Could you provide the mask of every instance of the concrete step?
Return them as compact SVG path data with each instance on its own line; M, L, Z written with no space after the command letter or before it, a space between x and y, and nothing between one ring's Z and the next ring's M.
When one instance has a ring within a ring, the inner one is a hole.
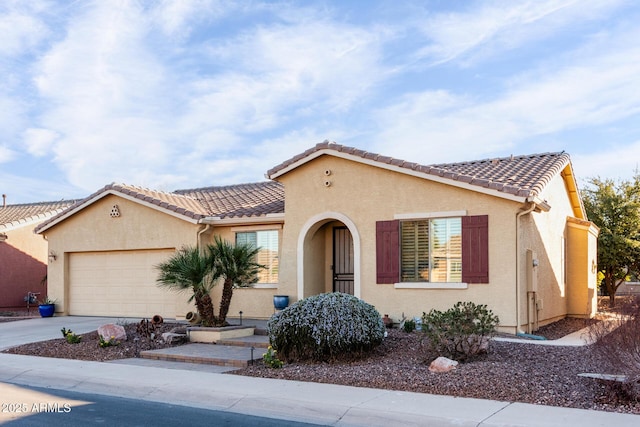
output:
M223 345L217 344L190 343L185 345L163 349L142 351L140 357L146 359L161 360L179 362L197 363L240 368L246 367L253 361L262 359L263 355L267 350L264 348L257 348L251 349L252 346Z
M224 339L217 342L218 345L234 346L245 347L268 348L269 344L269 338L265 335L252 335L252 336Z

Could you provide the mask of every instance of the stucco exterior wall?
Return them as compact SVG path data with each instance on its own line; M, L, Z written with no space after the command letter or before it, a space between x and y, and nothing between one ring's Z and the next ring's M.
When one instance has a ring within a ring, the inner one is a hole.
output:
M47 271L47 242L40 236L33 233L33 230L39 223L31 223L24 226L15 228L5 232L7 239L0 243L0 307L22 307L26 305L24 298L29 291L39 293L38 298L44 298L47 293L47 287L43 280Z
M568 198L562 177L558 174L547 186L541 197L547 201L552 208L547 212L533 213L523 221L521 240L524 248L533 250L539 266L534 269L535 280L538 284L535 288L535 295L527 294L531 300L527 308L527 300L521 301L521 309L524 314L528 310L532 313L530 321L534 321L537 310L537 324L544 324L565 316L567 312L567 297L565 264L566 266L566 237L565 233L567 217L574 214ZM521 289L525 295L532 289L527 286L526 268L526 258L521 259ZM527 316L522 316L524 324Z
M278 178L285 186L285 202L286 220L283 232L281 285L278 292L290 295L293 301L308 294L306 290L300 295L298 276L301 235L310 224L327 222L337 219L346 225L353 224L354 245L360 247L360 289L356 283L356 295L375 306L381 313L388 314L397 321L404 316L419 316L433 308L446 310L458 301L471 301L487 305L500 317L502 325L509 326L515 325L515 224L516 214L521 207L519 203L490 196L330 156L322 156ZM395 214L417 214L452 211L465 211L467 215L489 215L489 242L490 284L470 284L467 289L394 289L394 285L376 285L376 221L394 219ZM306 270L311 265L326 267L326 243L318 249L313 241L306 241L304 280L310 275ZM321 238L326 242L326 234ZM315 265L312 260L319 259Z
M589 317L594 315L597 310L597 238L598 232L593 225L584 221L570 220L567 224L567 256L569 261L567 272L567 277L568 315L576 317Z
M204 226L188 222L146 206L114 195L107 195L44 233L49 243L49 250L57 254L57 260L48 264L49 295L56 300L56 311L65 313L67 308L69 254L90 251L120 251L146 249L176 249L184 245L196 245L197 234ZM184 314L192 307L185 302L189 297L182 294L176 294L176 314ZM118 205L120 216L114 218L109 215L114 205Z
M267 318L274 314L273 296L276 295L284 294L279 284L259 285L249 288L244 288L234 289L233 296L227 317L238 317L241 310L243 318ZM235 243L235 233L240 232L267 230L279 230L279 242L282 242L282 236L283 224L275 223L277 224L233 225L221 227L214 227L210 232L203 236L203 245L213 242L214 236L218 235L232 243ZM218 283L214 288L211 294L214 305L214 311L217 316L218 313L222 290L222 284ZM282 260L281 252L278 257Z

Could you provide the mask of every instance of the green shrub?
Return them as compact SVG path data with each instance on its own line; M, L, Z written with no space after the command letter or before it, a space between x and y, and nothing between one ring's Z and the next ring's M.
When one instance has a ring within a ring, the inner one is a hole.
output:
M107 340L103 337L99 335L99 340L98 344L100 348L104 348L112 346L117 346L121 343L120 342L116 340L114 336L112 336Z
M282 368L283 362L278 358L276 349L275 351L272 346L269 346L267 350L263 355L263 361L266 366L272 368L277 369Z
M267 324L267 329L271 345L287 361L311 359L318 361L328 361L359 356L380 344L384 338L385 328L379 312L371 305L351 295L340 293L327 293L309 297L293 304L273 316Z
M495 334L495 330L499 322L499 318L485 305L477 305L471 302L457 302L452 309L442 312L433 309L427 314L423 312L422 323L422 330L428 338L432 349L453 359L460 361L470 359L481 353L488 351L489 339Z
M412 319L408 319L404 321L402 325L402 328L404 332L409 333L413 332L416 328L416 324L414 320Z
M64 327L61 330L63 336L69 344L76 344L81 342L82 336L76 334L69 329L69 330Z

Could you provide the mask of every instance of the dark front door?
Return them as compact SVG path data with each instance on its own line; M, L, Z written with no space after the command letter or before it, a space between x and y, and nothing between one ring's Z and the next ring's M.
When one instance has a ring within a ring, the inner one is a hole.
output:
M333 230L333 291L354 295L354 253L352 236L347 227L335 227Z

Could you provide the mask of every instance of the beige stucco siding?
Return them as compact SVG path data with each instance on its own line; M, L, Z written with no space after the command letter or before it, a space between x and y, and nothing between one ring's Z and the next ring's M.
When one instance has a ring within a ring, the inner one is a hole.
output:
M238 317L241 310L244 318L265 318L269 317L274 313L273 300L273 295L280 294L284 294L280 283L264 285L259 284L249 288L244 288L234 289L232 300L231 304L229 308L228 317ZM210 234L205 235L204 244L211 243L216 235L234 244L236 232L241 232L275 230L279 232L279 238L280 248L282 248L282 236L283 224L279 223L273 224L235 225L213 227ZM211 294L214 305L215 314L217 315L221 298L222 286L219 282L214 288ZM282 261L282 253L279 254L280 261ZM280 263L280 276L282 268Z
M597 307L597 238L599 230L591 223L570 218L567 225L567 256L570 261L567 271L567 294L568 302L567 307L568 315L579 317L589 317L595 314Z
M567 295L566 288L566 237L565 233L567 216L571 216L573 211L566 193L565 185L561 176L557 175L547 186L541 196L552 208L547 212L533 213L523 220L521 239L523 248L533 250L538 263L535 272L537 284L537 290L535 295L529 295L537 305L538 322L543 323L549 319L556 319L566 314ZM524 256L521 260L521 289L525 296L527 291L526 274L526 259ZM521 309L524 314L527 309L527 302L525 298L521 303ZM536 307L530 307L529 311L535 311ZM527 320L523 315L523 322Z
M49 295L57 299L56 310L60 312L68 312L70 255L88 252L132 251L154 249L174 250L184 245L195 245L198 231L204 226L194 224L132 201L113 195L107 195L44 233L49 242L49 249L57 254L57 260L48 264ZM188 297L183 294L175 294L176 302L175 312L169 313L158 313L169 318L184 314L190 307L186 302ZM115 204L120 212L120 217L113 217L109 214Z
M519 203L490 196L330 156L323 156L299 167L279 178L285 184L285 202L286 220L283 235L281 288L279 292L298 298L298 256L301 234L314 223L320 224L337 219L346 225L352 224L355 243L360 249L360 297L395 319L400 319L403 312L407 316L417 316L433 308L447 309L458 301L472 301L487 305L498 314L505 325L515 325L515 217L520 207ZM376 221L394 219L394 215L432 213L462 211L469 215L489 215L489 242L490 284L470 284L467 289L394 289L394 285L376 285ZM308 240L306 259L326 259L328 228L317 227L322 236ZM326 272L314 271L311 274L323 276L319 281L326 284ZM319 269L317 264L305 263L305 267ZM321 260L321 269L325 270L326 262ZM304 271L305 283L310 274ZM313 227L309 231L316 233Z

